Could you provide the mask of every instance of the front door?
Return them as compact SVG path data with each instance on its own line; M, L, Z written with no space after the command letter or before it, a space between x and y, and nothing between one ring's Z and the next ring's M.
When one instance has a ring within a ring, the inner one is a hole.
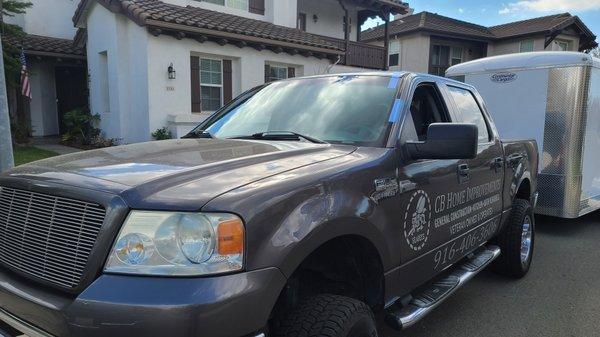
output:
M427 253L449 240L447 224L442 218L449 213L454 199L453 194L461 189L457 176L457 170L460 160L413 160L405 157L399 169L398 178L401 193L398 199L398 209L402 233L401 244L402 262L407 263ZM435 82L421 82L415 84L414 92L404 120L400 143L404 144L409 141L426 141L428 128L431 123L451 122L449 110L443 98L443 94L439 84Z
M59 126L59 133L61 134L65 132L63 117L65 113L73 109L86 107L88 103L88 93L86 75L84 67L68 66L57 66L55 70L56 96L58 116Z

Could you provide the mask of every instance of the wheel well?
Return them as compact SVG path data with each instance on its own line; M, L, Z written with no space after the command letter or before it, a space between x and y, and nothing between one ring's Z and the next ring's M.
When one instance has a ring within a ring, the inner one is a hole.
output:
M524 179L519 186L519 187L515 196L515 199L522 199L530 201L531 195L531 188L529 179Z
M319 294L326 293L345 296L361 300L375 310L383 307L384 279L383 266L377 250L369 240L361 236L347 235L330 240L322 245L305 258L289 279L277 302L273 315L287 311L296 306L301 299Z

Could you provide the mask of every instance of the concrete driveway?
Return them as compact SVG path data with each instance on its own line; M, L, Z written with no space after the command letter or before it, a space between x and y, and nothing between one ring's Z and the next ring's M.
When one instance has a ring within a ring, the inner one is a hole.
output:
M530 274L523 279L515 281L497 276L490 272L485 271L460 290L417 325L400 333L385 327L381 333L385 337L490 336L600 336L600 211L576 220L566 220L537 216L537 233L534 260Z

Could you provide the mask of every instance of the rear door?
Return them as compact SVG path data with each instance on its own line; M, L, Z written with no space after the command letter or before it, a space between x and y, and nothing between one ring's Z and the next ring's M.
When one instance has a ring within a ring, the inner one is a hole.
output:
M460 221L452 221L447 228L450 237L456 237L472 230L478 226L485 224L494 231L498 228L499 218L502 212L502 200L503 180L505 163L502 146L496 131L493 127L487 114L482 100L478 94L473 88L452 82L446 85L445 89L453 121L460 123L468 123L475 124L478 129L478 150L477 157L473 159L461 160L458 165L458 177L462 194L459 198L460 202L452 208L460 210Z

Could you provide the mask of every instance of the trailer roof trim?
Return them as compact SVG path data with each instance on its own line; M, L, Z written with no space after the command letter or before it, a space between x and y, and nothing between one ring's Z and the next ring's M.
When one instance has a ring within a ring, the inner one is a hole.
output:
M595 58L588 54L576 52L561 52L535 52L511 54L497 56L474 60L456 65L449 68L446 73L447 76L456 76L473 73L490 72L499 70L516 69L544 68L553 67L587 65L600 68L600 59Z

